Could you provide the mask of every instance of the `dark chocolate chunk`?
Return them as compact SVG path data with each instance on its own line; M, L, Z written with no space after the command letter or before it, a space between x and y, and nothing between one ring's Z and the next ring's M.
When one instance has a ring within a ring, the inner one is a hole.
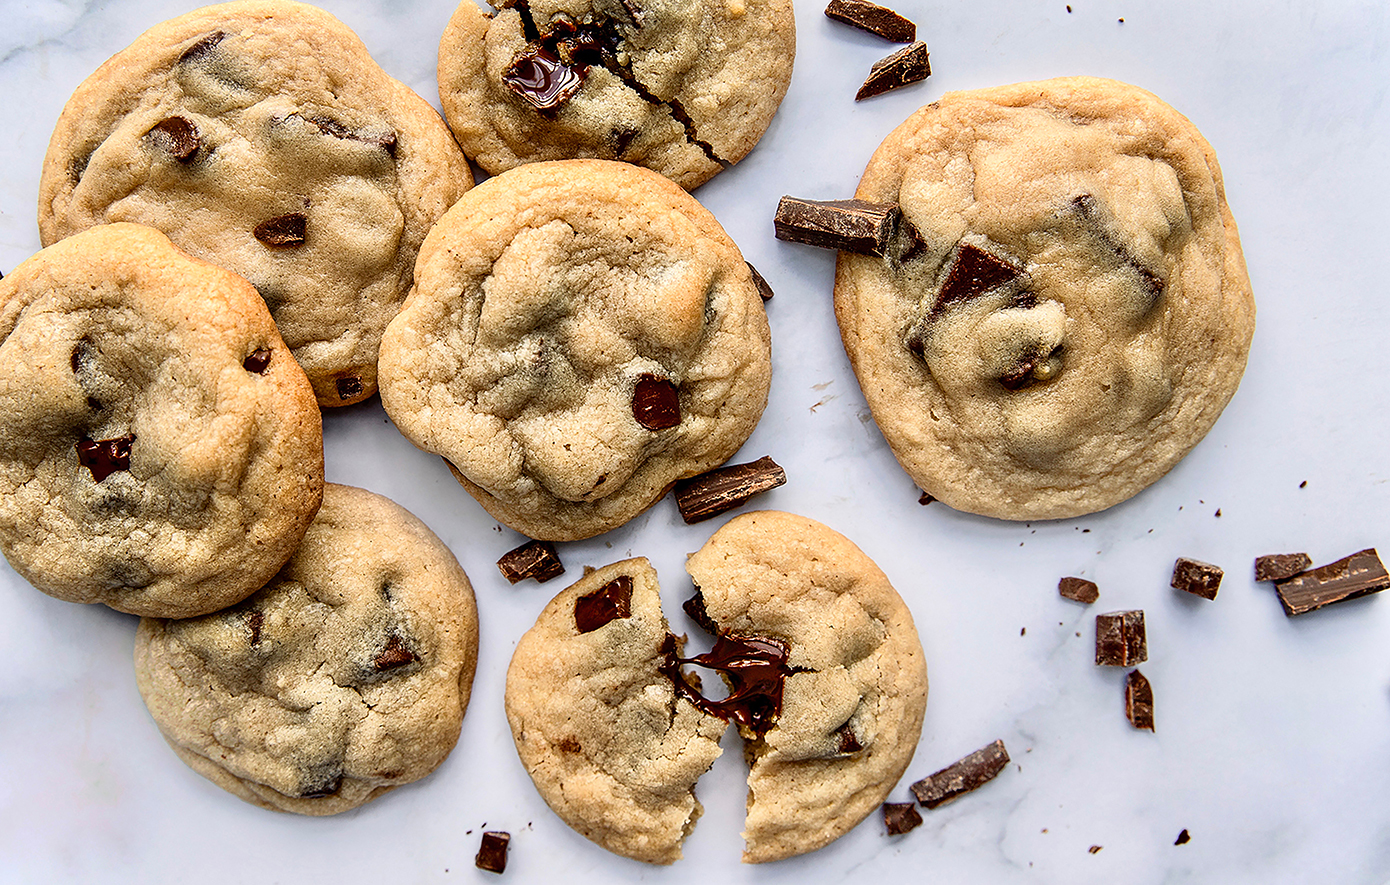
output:
M163 120L151 129L147 136L153 144L181 163L188 163L195 155L200 145L199 133L193 123L180 116L173 116Z
M1010 761L1002 740L997 740L991 744L911 785L910 789L922 805L930 809L934 809L978 788L996 776Z
M225 32L217 31L203 37L183 52L178 59L179 63L195 62L210 54L217 45L224 40L226 36Z
M344 775L340 764L335 763L328 765L315 766L314 770L305 773L305 780L308 784L301 787L298 798L310 799L323 798L336 794L341 787Z
M532 540L510 551L498 560L497 564L502 574L510 583L515 584L527 578L533 578L539 583L543 583L563 573L564 567L553 545L547 541Z
M548 31L529 40L527 47L517 53L502 76L503 84L541 113L553 111L571 98L582 87L588 71L593 65L604 66L607 58L614 56L619 37L615 25L604 16L578 23L563 13L553 17Z
M1060 357L1063 348L1059 345L1046 354L1036 351L1029 354L1008 372L999 379L1002 386L1011 391L1019 391L1053 376L1049 365L1054 358Z
M256 239L269 246L276 247L297 247L305 244L307 217L301 213L290 213L263 221L254 228L253 233Z
M697 586L693 596L682 604L683 609L694 622L707 632L713 634L718 633L717 626L707 612L702 593Z
M412 663L419 658L409 649L399 635L393 633L388 638L386 645L373 660L373 666L376 671L380 672L398 668Z
M264 616L262 612L254 610L246 613L246 624L249 634L249 641L252 646L259 645L264 622Z
M910 831L921 825L923 820L914 803L884 803L883 808L884 821L889 835L901 835Z
M506 867L510 837L509 833L500 831L483 832L479 851L476 856L475 863L478 868L496 873L503 873Z
M316 117L311 120L323 133L339 139L356 141L380 147L392 156L395 156L397 145L397 135L393 132L389 131L377 134L354 130L338 120L327 117Z
M77 442L76 449L80 466L89 468L95 482L101 482L114 472L129 470L132 445L136 438L133 433L117 438L95 441L84 437Z
M652 374L644 374L639 377L634 388L631 407L635 420L647 430L658 431L679 426L681 422L681 414L679 389L672 381Z
M1058 583L1058 593L1065 598L1084 603L1091 604L1098 600L1098 586L1094 582L1077 577L1063 577Z
M837 743L837 753L842 754L852 754L862 750L864 747L847 722L836 731Z
M1179 833L1173 845L1183 845L1190 841L1189 831L1185 828Z
M247 356L243 363L243 367L249 372L260 374L264 374L268 369L271 359L271 351L266 348L259 348Z
M832 19L858 28L893 42L910 43L916 39L916 27L913 22L890 9L862 0L831 0L825 11L825 15Z
M969 243L961 243L956 250L954 260L943 284L933 304L932 313L938 313L952 304L977 298L1018 278L1022 273L1015 265L986 250Z
M574 611L577 631L582 634L594 631L615 620L630 617L630 607L633 584L631 576L623 575L608 583L599 589L576 600Z
M1152 301L1162 294L1166 283L1161 276L1142 262L1123 244L1118 241L1115 226L1108 213L1091 194L1083 194L1073 199L1072 206L1086 223L1088 227L1117 258L1135 272Z
M754 462L722 467L676 483L674 490L675 501L686 524L693 524L731 510L757 495L784 484L786 477L784 470L767 455Z
M774 293L772 289L765 279L751 263L746 262L760 296L764 302L768 301L774 297Z
M1134 728L1154 731L1154 705L1152 689L1148 680L1136 669L1129 673L1126 680L1125 693L1126 715Z
M335 379L335 386L340 400L345 401L361 395L364 389L363 381L358 376L343 376Z
M897 238L902 219L898 205L893 203L877 203L859 200L815 201L785 196L780 201L774 219L775 235L777 239L825 248L876 256L886 256Z
M929 493L923 491L917 502L923 506L925 506L937 500L936 498Z
M1378 592L1390 586L1390 577L1374 548L1368 548L1330 564L1275 582L1275 586L1287 615L1292 616L1305 613L1331 604Z
M1285 580L1298 574L1312 567L1312 560L1305 552L1294 554L1276 554L1261 556L1255 560L1255 581L1260 582Z
M1095 661L1097 665L1116 666L1134 666L1147 660L1146 633L1142 609L1099 614L1096 619L1096 646Z
M924 80L931 74L928 49L925 42L916 42L873 64L869 75L854 97L856 101L871 97Z
M1174 588L1211 600L1215 599L1224 573L1222 569L1212 564L1186 558L1180 558L1176 560L1170 584Z

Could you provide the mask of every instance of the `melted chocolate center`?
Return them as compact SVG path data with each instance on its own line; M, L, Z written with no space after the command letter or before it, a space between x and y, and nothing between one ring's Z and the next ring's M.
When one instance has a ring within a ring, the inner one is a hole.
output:
M784 681L791 671L787 665L790 650L784 641L760 637L718 636L711 652L686 659L678 656L675 636L668 634L662 646L663 660L660 670L672 680L678 695L684 697L702 711L727 720L732 719L759 735L767 733L780 713ZM705 697L686 680L680 668L682 664L692 664L719 670L729 684L729 695L722 700L711 700Z
M76 448L80 466L89 468L95 482L101 482L112 473L121 470L129 470L131 450L135 437L132 433L122 437L96 441L85 438L78 441Z

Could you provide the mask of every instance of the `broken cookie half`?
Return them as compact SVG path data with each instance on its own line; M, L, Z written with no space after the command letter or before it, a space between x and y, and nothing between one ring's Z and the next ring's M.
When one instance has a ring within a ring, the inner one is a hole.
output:
M720 753L718 742L729 720L738 726L750 764L745 863L772 861L815 850L838 838L880 805L909 763L920 733L928 686L923 653L908 609L880 570L847 539L815 521L783 513L756 512L733 519L688 561L698 591L684 606L693 619L716 636L712 651L688 657L662 615L656 574L644 558L625 561L592 572L553 599L518 645L508 673L505 706L521 759L546 802L577 831L615 853L653 863L673 863L701 810L693 786ZM708 698L694 668L718 670L728 691L724 698Z

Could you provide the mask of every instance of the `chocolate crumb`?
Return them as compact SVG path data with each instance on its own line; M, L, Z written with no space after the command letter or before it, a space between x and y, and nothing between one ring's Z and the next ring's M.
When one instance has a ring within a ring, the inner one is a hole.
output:
M478 868L500 874L504 872L506 867L510 837L509 833L498 831L489 831L483 833L479 851L476 856L475 864Z
M884 819L888 835L902 835L914 829L922 824L923 820L914 803L884 803L883 808Z
M920 803L930 809L934 809L978 788L996 776L1010 761L1002 740L997 740L991 744L911 785L910 789Z
M356 376L343 376L335 379L335 385L340 401L345 401L361 395L364 390L364 386L362 380Z
M563 573L564 567L553 545L549 541L532 540L509 551L498 560L497 564L502 574L512 585L528 578L533 578L539 583L543 583Z
M181 163L188 163L193 159L200 145L199 133L193 123L180 116L173 116L160 121L146 134L153 144Z
M1221 517L1222 513L1221 509L1219 508L1215 511L1214 516L1218 518Z
M306 240L307 217L301 213L289 213L263 221L254 228L253 234L257 240L271 247L298 247L303 245Z
M644 428L651 431L659 431L679 426L681 419L679 390L671 380L647 373L640 376L634 388L631 406L634 419Z
M786 483L785 471L767 455L756 461L742 464L725 466L676 483L674 487L675 500L684 521L689 525L717 516L741 505L753 497Z
M1098 585L1091 581L1077 577L1061 577L1058 586L1058 591L1061 596L1068 599L1090 605L1098 600Z
M243 363L243 367L249 372L260 374L264 374L268 368L271 360L271 350L264 348L259 348L247 356Z
M1288 616L1302 614L1335 603L1378 592L1390 586L1390 577L1374 548L1368 548L1330 564L1275 582L1275 587Z
M76 444L79 465L89 469L94 480L99 483L116 471L129 470L132 445L136 438L134 434L128 434L122 437L96 441L83 437Z
M1221 568L1211 564L1186 558L1180 558L1176 560L1170 584L1174 588L1211 600L1216 598L1224 572Z
M1096 620L1096 641L1095 664L1107 666L1134 666L1147 660L1146 634L1143 610L1128 610L1097 615Z
M1306 487L1308 483L1306 479L1299 484L1299 488L1301 489Z
M1257 557L1254 564L1256 582L1280 581L1294 576L1312 567L1312 559L1305 553L1294 554L1274 554Z
M1126 714L1134 728L1154 731L1154 702L1151 686L1148 680L1136 669L1129 673L1126 680L1125 692Z
M858 101L925 80L931 73L927 43L918 41L873 64L869 75L856 94L854 100Z
M1102 850L1103 846L1097 845L1093 845L1088 849L1088 853L1095 854Z
M913 22L892 10L863 0L831 0L824 12L827 17L870 33L892 42L911 43L916 39L916 27Z
M582 634L597 630L615 620L630 617L631 596L633 591L633 579L627 575L622 575L589 594L576 599L574 611L577 631Z
M1173 845L1183 845L1190 841L1189 831L1185 828L1179 833Z

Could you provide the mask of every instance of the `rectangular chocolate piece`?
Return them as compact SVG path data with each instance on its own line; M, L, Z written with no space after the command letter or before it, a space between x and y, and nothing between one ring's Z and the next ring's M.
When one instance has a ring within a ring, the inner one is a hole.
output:
M877 203L858 200L814 201L785 196L780 201L774 220L776 238L825 248L883 257L889 250L898 231L901 213L897 203Z
M1098 587L1094 582L1077 577L1064 577L1059 580L1058 591L1062 597L1087 604L1091 604L1098 600Z
M509 833L488 831L483 834L480 848L475 859L475 864L478 868L500 874L505 871L507 860L507 854L510 837Z
M871 72L855 96L856 101L881 94L926 79L931 73L928 50L925 42L916 42L875 63L871 68Z
M1211 600L1216 598L1224 572L1221 568L1211 564L1186 558L1177 558L1170 584L1174 588Z
M756 495L786 483L785 471L769 457L765 456L754 462L722 467L689 479L677 482L674 491L676 502L684 521L691 524L711 518L739 506Z
M1374 548L1368 548L1336 562L1275 582L1275 587L1288 617L1301 614L1335 603L1381 591L1390 586L1390 577Z
M916 39L916 27L913 22L892 10L863 0L831 0L824 12L827 17L863 30L893 42L910 43Z
M911 785L910 789L922 805L930 809L934 809L978 788L996 776L1009 761L1009 757L1001 739L996 741L949 766Z
M1127 675L1125 691L1126 715L1134 728L1154 731L1154 714L1152 689L1148 680L1136 669Z
M527 578L533 578L539 583L543 583L563 573L564 568L551 542L533 540L510 551L498 560L497 564L502 574L510 583L515 584Z
M1290 578L1312 567L1312 560L1305 552L1294 554L1274 554L1257 557L1255 561L1255 581L1259 582L1278 581Z
M1095 661L1097 665L1116 666L1134 666L1147 660L1146 636L1143 610L1129 610L1098 615L1096 619L1096 650Z
M900 835L908 832L922 824L923 820L914 803L884 803L883 808L884 821L889 835Z

